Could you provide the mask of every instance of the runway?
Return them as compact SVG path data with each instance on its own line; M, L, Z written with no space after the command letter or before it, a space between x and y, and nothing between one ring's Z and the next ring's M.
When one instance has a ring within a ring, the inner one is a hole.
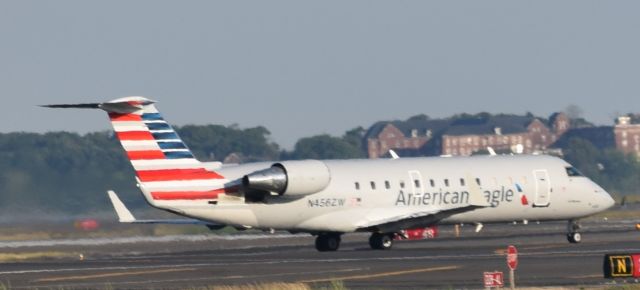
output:
M482 232L474 233L472 227L462 227L461 237L455 238L452 226L441 227L441 237L429 240L396 242L390 251L370 251L367 241L368 235L362 234L345 235L339 252L320 253L313 248L313 237L282 234L235 237L211 235L191 237L145 238L124 240L110 239L101 242L89 239L82 241L59 241L51 245L43 242L37 243L0 242L0 251L20 253L52 251L68 253L62 257L0 264L0 279L4 285L14 289L27 288L131 288L144 289L185 288L270 282L301 282L319 286L340 280L350 289L403 289L482 288L482 272L496 270L505 272L505 283L508 271L505 260L505 248L510 244L517 246L519 253L519 265L516 271L516 285L520 287L555 286L597 286L609 285L614 281L602 278L603 254L614 252L640 252L640 232L636 231L632 222L600 222L584 223L583 240L582 244L569 244L564 235L566 223L553 223L521 225L486 225Z

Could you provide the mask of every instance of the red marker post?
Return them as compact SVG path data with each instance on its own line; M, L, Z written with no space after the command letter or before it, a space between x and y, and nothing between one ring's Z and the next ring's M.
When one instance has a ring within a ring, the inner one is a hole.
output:
M517 267L518 263L518 256L516 247L512 245L509 245L507 249L507 264L510 270L510 277L509 277L511 289L515 289L515 281L514 272Z

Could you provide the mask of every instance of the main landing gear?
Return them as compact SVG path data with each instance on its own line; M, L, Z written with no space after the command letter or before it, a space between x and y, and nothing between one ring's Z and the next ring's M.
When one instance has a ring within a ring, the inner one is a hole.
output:
M338 250L341 241L341 237L339 233L324 233L322 234L318 234L316 238L315 245L317 250L321 252L334 251Z
M581 235L579 231L581 228L581 226L578 221L573 220L569 220L567 230L567 238L570 243L580 243L581 241Z
M371 237L369 238L369 242L370 246L372 249L383 250L390 250L393 244L393 237L391 234L377 233L372 233Z

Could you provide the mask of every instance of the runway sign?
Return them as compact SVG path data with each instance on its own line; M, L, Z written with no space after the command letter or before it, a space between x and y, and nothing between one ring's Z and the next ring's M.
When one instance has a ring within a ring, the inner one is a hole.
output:
M629 277L640 278L640 254L605 254L603 263L604 277L607 278L620 278Z
M504 286L503 277L504 277L502 272L494 271L496 272L485 272L483 273L484 281L484 287L487 288L500 288Z

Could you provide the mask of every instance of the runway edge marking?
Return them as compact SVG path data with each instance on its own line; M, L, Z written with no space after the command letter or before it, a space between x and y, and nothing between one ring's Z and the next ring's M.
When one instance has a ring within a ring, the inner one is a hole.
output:
M197 270L194 268L186 268L182 269L164 269L144 271L127 272L123 272L107 273L90 275L76 276L66 276L46 278L36 280L33 282L53 282L75 280L83 280L99 278L106 278L124 276L151 274L166 273L173 272L192 271Z
M393 276L412 274L419 273L431 272L442 271L455 270L463 268L462 266L443 266L441 267L437 267L416 269L400 271L384 272L376 274L364 275L360 275L337 277L326 278L320 279L307 280L297 281L300 283L308 283L327 282L337 280L357 280L375 278Z

